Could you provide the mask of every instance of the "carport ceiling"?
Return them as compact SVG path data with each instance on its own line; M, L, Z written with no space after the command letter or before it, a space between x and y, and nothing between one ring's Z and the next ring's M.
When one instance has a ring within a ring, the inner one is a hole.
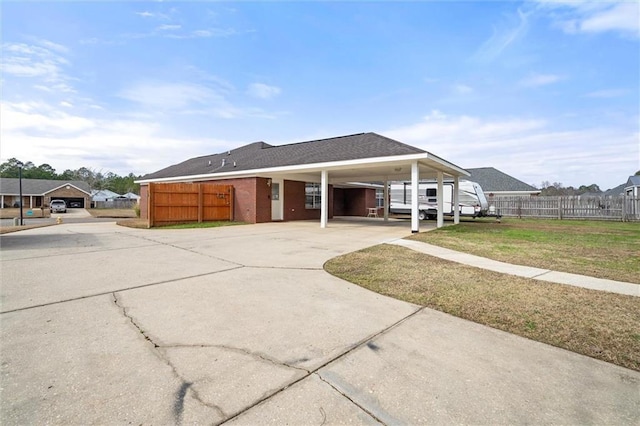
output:
M281 171L277 170L267 171L257 174L259 176L273 178L279 178L311 182L319 182L321 170L328 170L329 184L335 184L349 182L364 182L397 181L411 180L411 168L413 161L404 160L393 160L355 164L333 165L329 164L312 167L302 170ZM430 158L426 156L418 161L420 179L436 179L438 170L443 172L447 176L459 176L463 177L469 175L466 171L454 165L433 156Z

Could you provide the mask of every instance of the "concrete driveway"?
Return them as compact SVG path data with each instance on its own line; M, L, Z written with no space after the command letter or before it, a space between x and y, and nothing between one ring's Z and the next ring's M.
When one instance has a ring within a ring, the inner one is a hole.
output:
M59 225L0 236L2 273L0 329L2 349L0 421L4 424L352 424L506 424L529 423L584 424L637 424L640 419L640 374L407 303L381 296L333 277L323 271L322 264L334 256L408 235L408 222L357 221L337 220L321 230L316 222L275 223L197 230L134 230L108 223Z

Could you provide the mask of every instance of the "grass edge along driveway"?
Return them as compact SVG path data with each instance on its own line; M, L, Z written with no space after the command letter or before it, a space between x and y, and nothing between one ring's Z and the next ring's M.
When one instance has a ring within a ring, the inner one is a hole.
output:
M381 294L442 311L462 318L628 368L640 371L640 298L517 277L467 266L436 258L398 246L382 244L331 259L324 266L329 273ZM426 240L431 233L437 234L440 230L418 235Z

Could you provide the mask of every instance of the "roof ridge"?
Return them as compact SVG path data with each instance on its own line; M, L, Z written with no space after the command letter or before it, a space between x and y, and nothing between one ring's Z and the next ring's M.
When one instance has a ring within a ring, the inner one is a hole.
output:
M270 145L269 148L278 148L296 145L311 143L319 142L323 141L339 139L356 136L360 136L368 133L362 132L361 133L357 133L353 134L338 136L311 140L296 142L280 145Z

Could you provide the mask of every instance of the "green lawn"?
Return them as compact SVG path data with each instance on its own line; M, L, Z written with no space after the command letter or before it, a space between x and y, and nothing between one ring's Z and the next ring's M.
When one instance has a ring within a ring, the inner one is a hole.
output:
M518 335L640 371L640 298L517 277L471 267L429 256L401 247L383 244L332 259L324 265L328 272L378 293L445 312ZM640 224L633 223L508 220L501 222L479 220L416 235L409 238L504 261L637 283L640 272Z

